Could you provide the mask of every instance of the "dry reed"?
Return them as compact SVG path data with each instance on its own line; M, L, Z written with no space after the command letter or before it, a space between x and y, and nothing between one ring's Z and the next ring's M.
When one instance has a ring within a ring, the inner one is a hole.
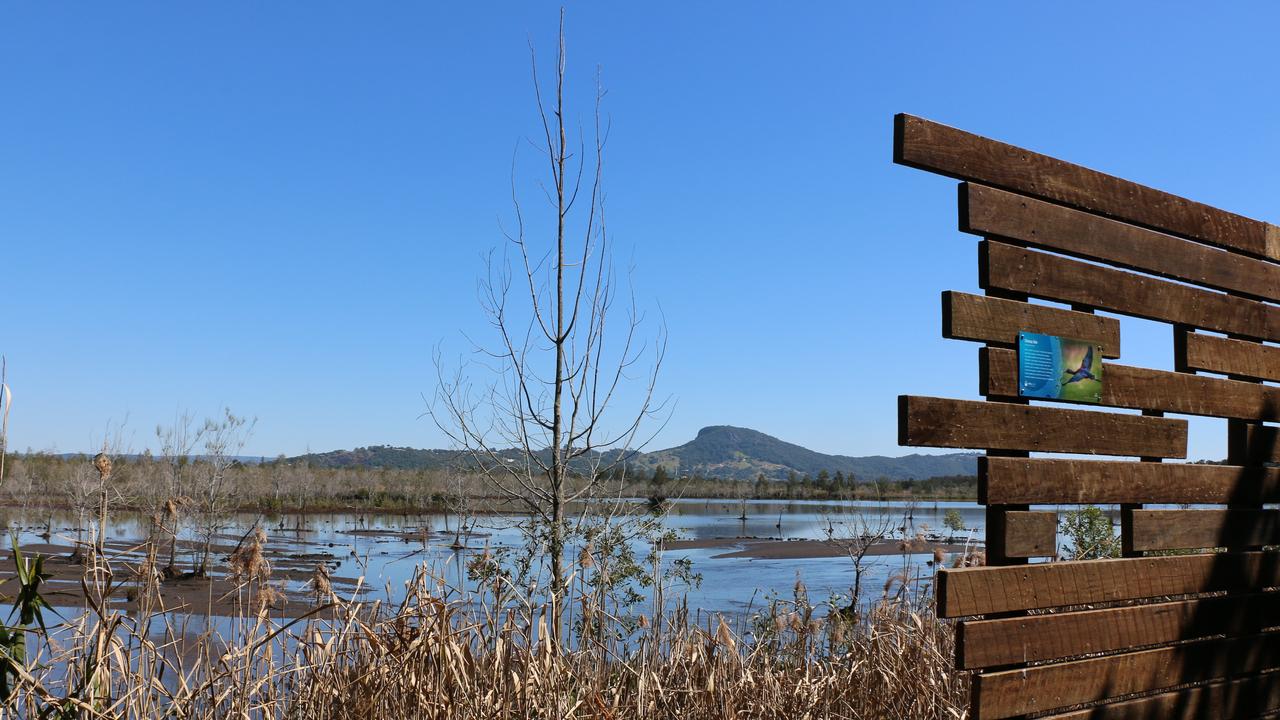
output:
M817 619L807 604L777 605L752 634L719 617L701 623L680 607L658 622L645 621L629 641L587 642L563 649L550 642L548 607L517 601L500 608L485 607L474 597L447 602L444 582L421 568L403 600L394 606L338 599L322 570L313 574L311 591L320 605L299 619L272 618L270 566L261 553L265 538L259 531L230 560L245 597L223 633L188 634L177 615L148 607L131 614L110 611L104 602L28 641L32 658L17 677L17 691L6 710L27 718L49 711L82 718L297 718L302 720L396 718L504 719L509 718L833 718L959 718L965 715L966 679L952 669L952 630L913 601L886 596L852 621L836 613ZM157 574L153 551L140 584L150 586Z

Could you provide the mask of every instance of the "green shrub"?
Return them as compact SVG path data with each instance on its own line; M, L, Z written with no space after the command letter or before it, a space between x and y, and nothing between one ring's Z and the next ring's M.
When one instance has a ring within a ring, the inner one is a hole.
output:
M966 529L962 515L958 510L953 508L945 511L943 521L945 527L954 532L960 532Z
M1061 531L1070 540L1070 544L1062 547L1064 558L1075 560L1117 557L1121 554L1121 545L1110 518L1104 511L1094 505L1087 505L1078 510L1069 511L1064 514L1061 524Z

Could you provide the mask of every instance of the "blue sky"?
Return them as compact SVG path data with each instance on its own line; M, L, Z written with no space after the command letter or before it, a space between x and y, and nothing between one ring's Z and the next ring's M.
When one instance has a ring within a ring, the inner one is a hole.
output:
M0 8L0 274L6 313L0 340L14 393L10 447L71 451L99 445L108 423L127 420L125 438L134 450L153 444L153 428L183 409L211 415L224 405L259 419L247 453L268 455L378 444L440 446L445 439L421 412L435 385L432 352L464 353L464 334L487 337L475 293L485 251L502 243L498 221L509 217L512 148L538 129L529 78L529 38L550 65L558 5L545 3L224 3L203 5L9 3ZM891 117L904 110L1263 219L1280 218L1280 132L1274 6L1159 3L968 3L792 4L570 3L567 24L573 117L589 121L591 75L601 66L612 124L607 167L608 208L616 252L633 270L638 301L664 315L670 344L658 391L676 402L654 446L679 445L706 424L746 425L828 453L897 454L893 401L899 393L977 397L976 345L940 339L938 294L945 289L976 291L976 238L956 232L954 181L890 164ZM1171 335L1165 326L1124 320L1124 363L1170 369ZM1193 422L1192 456L1222 457L1225 422ZM532 183L533 161L518 169Z

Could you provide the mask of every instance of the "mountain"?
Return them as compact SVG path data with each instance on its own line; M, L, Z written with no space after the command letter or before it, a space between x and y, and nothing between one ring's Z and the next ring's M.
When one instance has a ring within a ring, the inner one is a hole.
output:
M824 469L833 474L838 471L862 480L889 479L923 479L940 476L970 476L976 473L976 453L954 453L938 455L873 456L855 457L820 453L754 430L729 426L710 426L702 429L692 441L674 448L635 455L629 462L639 471L650 472L660 464L675 476L698 473L721 478L753 479L762 473L770 479L783 480L792 472L814 476ZM417 468L440 469L464 459L457 451L419 449L385 446L373 446L306 455L288 459L322 467ZM519 459L517 451L508 451L514 460Z
M761 473L772 479L783 479L791 472L814 475L823 470L833 473L839 471L862 480L887 479L921 479L938 476L971 475L976 473L976 453L954 453L939 455L874 456L856 457L820 453L751 429L728 426L712 426L701 429L693 441L677 447L643 454L633 464L648 471L660 465L676 476L697 473L710 476L751 480Z

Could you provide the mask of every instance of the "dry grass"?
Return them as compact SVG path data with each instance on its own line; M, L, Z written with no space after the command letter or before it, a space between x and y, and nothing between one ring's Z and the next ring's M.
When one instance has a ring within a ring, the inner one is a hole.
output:
M129 614L110 611L98 595L80 616L44 631L28 627L27 661L10 665L15 690L6 709L22 717L142 718L550 718L921 718L961 718L967 693L965 678L952 670L952 630L903 593L888 594L856 619L836 612L820 618L807 603L778 604L748 632L721 619L693 620L687 608L678 608L658 622L644 617L627 641L601 631L567 640L567 650L552 643L548 629L555 613L547 605L518 602L497 609L473 597L461 599L423 569L399 604L357 603L337 598L319 571L310 588L320 605L304 617L286 621L271 616L275 589L256 534L233 557L233 571L239 575L235 613L216 632L188 633L181 618L158 608ZM576 599L568 616L608 613L588 597ZM152 582L154 568L133 575Z

